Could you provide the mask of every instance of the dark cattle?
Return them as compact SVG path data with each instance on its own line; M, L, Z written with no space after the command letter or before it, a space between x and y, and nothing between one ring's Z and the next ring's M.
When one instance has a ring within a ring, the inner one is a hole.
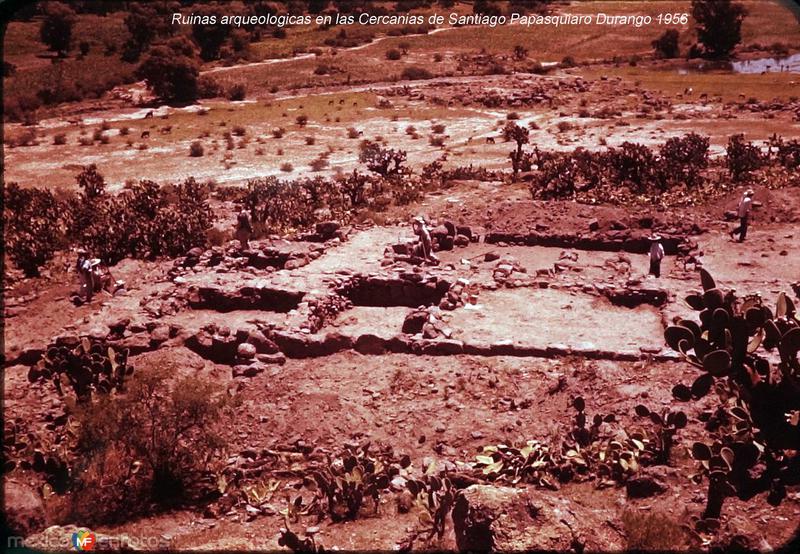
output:
M154 114L155 113L151 110L145 114L144 119L153 118Z
M494 137L487 137L486 139L486 143L489 144L495 144L496 142Z
M140 138L149 138L150 136L150 131L143 131Z

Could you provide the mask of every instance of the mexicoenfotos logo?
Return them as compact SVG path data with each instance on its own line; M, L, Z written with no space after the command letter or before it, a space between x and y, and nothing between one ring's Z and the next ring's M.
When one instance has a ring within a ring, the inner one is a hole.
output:
M72 534L72 544L75 549L81 551L92 551L96 543L96 538L94 533L88 530L80 530Z

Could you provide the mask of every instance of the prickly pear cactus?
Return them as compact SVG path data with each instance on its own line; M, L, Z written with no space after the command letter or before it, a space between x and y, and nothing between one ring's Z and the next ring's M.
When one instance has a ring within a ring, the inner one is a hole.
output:
M701 418L710 434L710 443L696 442L690 451L699 463L701 471L693 478L698 482L705 477L709 483L708 500L703 521L716 521L720 516L724 499L729 496L747 499L762 491L769 491L768 502L778 504L785 495L785 485L800 481L800 428L796 414L800 406L800 323L794 303L784 292L778 296L774 311L757 294L739 299L733 291L723 292L708 272L701 269L702 292L691 293L686 299L687 304L698 313L699 321L684 319L665 329L665 340L669 346L683 355L685 360L698 368L700 374L691 385L677 384L673 389L673 396L681 401L703 398L714 388L719 402L715 410L703 413Z
M92 342L87 338L83 338L78 345L73 348L62 345L51 345L37 364L30 369L28 377L31 382L51 380L59 394L63 396L66 387L71 387L79 402L90 401L93 392L107 394L114 390L121 391L124 386L125 378L133 373L133 367L127 364L128 350L117 352L111 347L106 346L101 342Z

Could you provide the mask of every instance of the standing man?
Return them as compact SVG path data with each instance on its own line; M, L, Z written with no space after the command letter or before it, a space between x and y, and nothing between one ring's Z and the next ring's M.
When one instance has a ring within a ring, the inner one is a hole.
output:
M659 278L661 271L661 262L665 254L663 246L661 243L661 237L656 234L649 237L651 244L649 254L650 265L649 274L654 275L654 277Z
M738 232L739 236L738 242L742 242L745 240L748 227L749 216L752 208L752 197L754 193L753 189L748 189L744 194L738 205L737 214L740 220L740 225L731 231L730 235L733 240Z
M237 222L235 234L235 238L239 241L243 250L247 250L249 247L249 240L253 231L250 219L249 214L245 209L242 209L237 216Z
M76 272L78 273L80 284L80 294L83 294L87 303L91 302L95 286L94 273L91 261L88 256L88 252L84 248L79 248L77 251L78 258L76 264Z

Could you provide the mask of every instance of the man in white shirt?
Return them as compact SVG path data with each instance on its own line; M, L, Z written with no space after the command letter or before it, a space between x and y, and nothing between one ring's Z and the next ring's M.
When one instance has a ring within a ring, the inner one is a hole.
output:
M738 242L742 242L745 240L748 226L748 221L752 206L752 197L754 193L753 189L748 189L744 194L738 205L737 214L740 220L740 225L731 231L730 234L731 238L734 238L734 235L739 234Z
M665 254L663 246L661 243L661 237L657 235L652 235L649 239L651 243L649 254L650 266L649 274L654 275L654 277L659 278L661 270L661 262Z

